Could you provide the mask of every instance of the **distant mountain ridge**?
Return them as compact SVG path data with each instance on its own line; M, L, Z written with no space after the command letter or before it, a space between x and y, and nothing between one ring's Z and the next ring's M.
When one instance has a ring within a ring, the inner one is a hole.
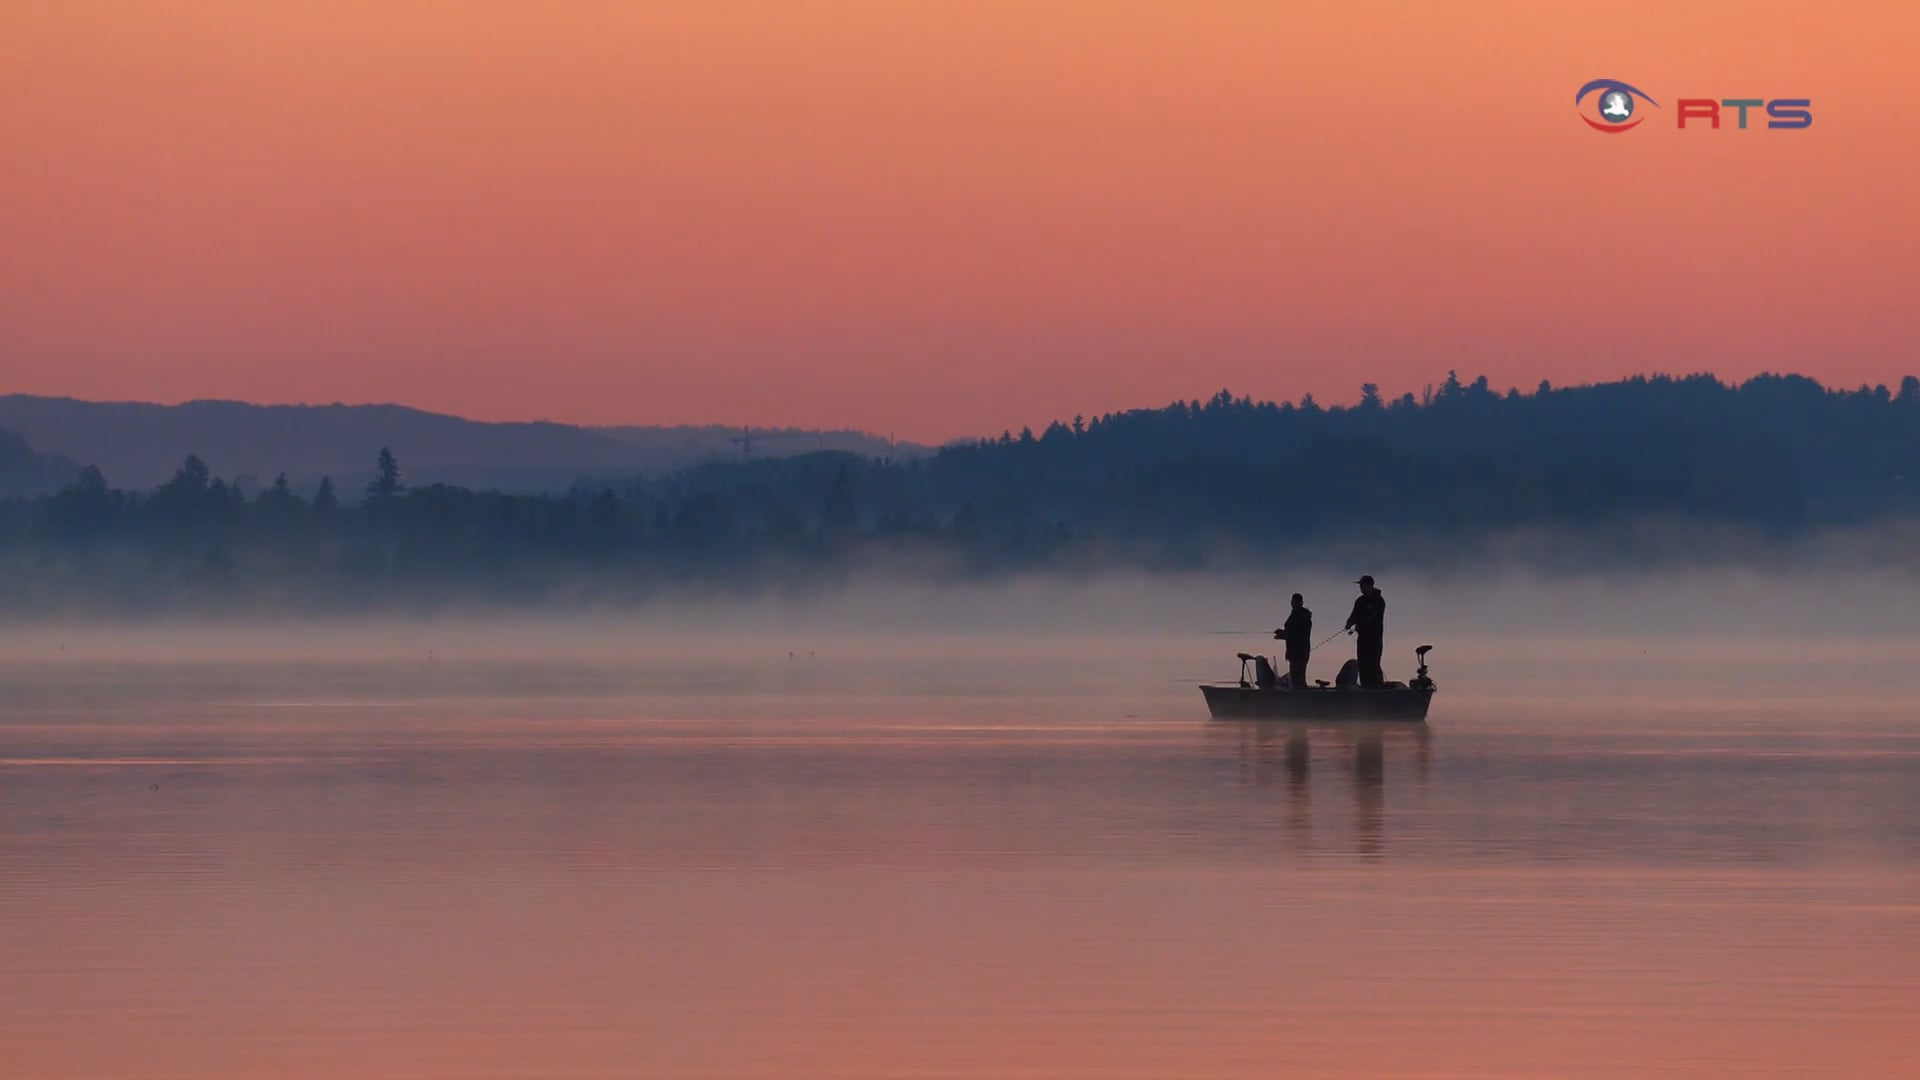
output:
M19 433L0 428L0 497L27 496L54 490L70 482L79 475L81 469L63 456L39 454Z
M165 482L188 454L200 457L217 473L238 479L246 488L266 485L282 471L299 487L329 475L349 491L372 473L375 454L383 445L393 448L413 484L447 483L520 492L564 489L577 480L669 471L715 459L748 455L774 457L823 449L843 449L883 456L889 442L857 432L755 431L745 449L735 439L744 429L718 427L590 428L551 422L484 422L397 405L262 405L226 400L199 400L173 405L132 402L101 402L17 394L0 396L0 429L15 432L40 454L98 468L117 486L141 490Z

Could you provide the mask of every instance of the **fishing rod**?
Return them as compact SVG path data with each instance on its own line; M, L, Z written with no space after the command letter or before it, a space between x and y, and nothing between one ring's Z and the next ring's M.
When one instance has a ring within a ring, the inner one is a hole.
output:
M1278 631L1252 630L1214 630L1202 632L1208 635L1249 635L1273 633L1276 637L1280 636ZM1350 630L1344 627L1335 631L1319 642L1311 647L1317 650Z

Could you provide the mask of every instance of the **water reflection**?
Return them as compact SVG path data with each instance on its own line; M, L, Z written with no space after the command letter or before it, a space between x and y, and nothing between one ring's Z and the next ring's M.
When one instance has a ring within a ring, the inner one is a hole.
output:
M1879 712L1811 706L1769 714L1744 683L1647 708L1638 668L1614 673L1615 696L1499 699L1457 681L1435 725L1206 721L1190 685L1156 698L1119 668L1151 656L1095 652L1057 678L1053 658L831 667L824 649L816 675L746 691L694 687L691 673L567 666L450 669L424 689L403 671L214 667L134 673L108 691L92 673L0 665L0 972L0 1029L6 1076L550 1076L1250 1078L1275 1076L1912 1075L1911 1014L1920 1007L1920 751L1904 669L1860 676L1883 691Z
M1385 850L1389 756L1409 763L1416 789L1424 791L1431 775L1432 730L1428 725L1393 722L1252 720L1231 722L1238 742L1240 782L1256 789L1285 784L1285 822L1288 833L1304 845L1311 841L1313 821L1313 765L1315 757L1342 762L1351 782L1355 836L1351 851L1365 857L1379 857Z

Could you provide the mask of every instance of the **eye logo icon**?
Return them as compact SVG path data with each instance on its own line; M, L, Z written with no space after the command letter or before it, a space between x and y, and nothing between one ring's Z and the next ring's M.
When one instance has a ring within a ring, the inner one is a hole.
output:
M1643 118L1636 118L1636 99L1658 108L1658 103L1636 88L1619 80L1601 78L1593 80L1582 86L1576 95L1576 105L1581 111L1581 118L1594 129L1608 133L1619 133L1637 126Z

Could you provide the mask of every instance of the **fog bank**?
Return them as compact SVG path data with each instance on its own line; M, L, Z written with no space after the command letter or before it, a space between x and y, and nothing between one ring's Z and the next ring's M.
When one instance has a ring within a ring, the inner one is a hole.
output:
M614 660L641 651L653 656L711 656L716 648L803 652L857 639L868 651L1002 648L1013 639L1041 648L1050 640L1114 639L1218 642L1240 648L1272 645L1269 631L1283 620L1291 591L1303 592L1322 636L1339 630L1356 589L1340 572L1305 568L1226 574L1152 574L1028 575L990 583L932 584L891 579L753 597L683 594L623 607L550 605L510 611L494 607L452 608L427 616L148 615L137 617L54 617L13 621L0 631L0 648L11 661L90 657L271 659L285 657L372 659L398 655ZM1832 567L1783 575L1743 569L1598 575L1380 573L1392 650L1427 641L1627 640L1833 641L1920 640L1920 583L1903 574Z

